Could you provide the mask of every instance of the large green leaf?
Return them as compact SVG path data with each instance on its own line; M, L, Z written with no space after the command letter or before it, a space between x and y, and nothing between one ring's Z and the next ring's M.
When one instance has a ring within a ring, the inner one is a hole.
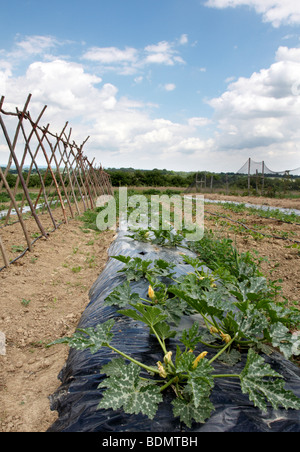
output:
M127 281L133 280L138 281L145 276L147 272L152 261L150 260L144 260L139 257L133 257L118 255L120 256L111 256L115 259L125 264L121 270L117 271L125 274Z
M234 319L236 332L238 332L245 338L249 340L258 341L264 337L264 331L269 327L269 323L264 313L257 310L254 305L250 305L245 312L237 312Z
M226 288L220 286L217 288L212 288L210 278L205 278L201 280L194 274L189 274L182 278L179 285L169 287L169 291L185 301L197 311L202 314L208 314L212 316L216 316L222 318L224 312L235 310L235 303Z
M173 408L173 413L175 417L179 416L181 422L184 422L190 429L193 420L199 423L205 423L207 419L211 416L211 413L214 409L214 407L210 401L209 397L202 397L198 407L195 406L193 398L192 400L181 399L177 398L172 402Z
M272 343L273 347L278 347L283 354L288 359L293 355L298 356L300 353L300 335L292 335L287 327L279 322L275 322L277 323L272 324L268 332L270 336Z
M300 409L300 399L295 396L292 392L284 389L284 381L282 380L282 376L272 369L269 364L266 363L262 357L258 355L251 349L249 349L247 361L246 365L240 376L242 393L248 393L250 401L253 401L254 405L263 411L267 411L267 406L266 399L276 410L280 405L286 409Z
M203 265L203 264L197 257L195 258L192 257L187 255L182 255L183 259L187 264L191 265L194 269L198 269L202 267Z
M67 337L61 338L48 345L61 344L66 344L70 347L75 349L82 350L89 348L92 354L96 353L102 346L107 346L112 339L113 335L110 331L114 325L114 321L115 320L111 319L102 324L98 324L95 328L91 328L79 329L74 333L72 337Z
M212 372L214 369L209 363L207 359L201 359L198 364L195 370L189 372L189 376L187 384L190 391L193 397L195 407L198 408L202 402L203 398L205 401L210 395L211 390L214 386L214 379L212 375Z
M177 332L173 330L171 330L170 326L165 322L160 322L155 324L155 330L159 337L164 341L169 338L173 338L176 336Z
M236 290L232 290L232 293L241 301L245 301L248 299L260 298L262 294L266 294L268 291L268 286L266 278L262 277L252 277L236 284Z
M139 304L134 305L135 310L131 309L127 309L118 311L120 313L128 316L136 320L141 321L151 327L155 326L155 324L161 322L167 318L167 315L163 313L162 309L160 307L152 306L148 306L141 303L137 303Z
M235 303L230 296L225 288L221 287L217 290L209 291L206 296L205 301L207 308L207 312L211 315L225 316L227 312L234 311L235 309Z
M99 385L99 388L107 388L98 406L98 409L111 409L116 410L122 408L127 414L137 414L141 413L153 419L157 411L159 402L162 402L162 397L159 386L156 385L150 382L150 380L146 381L141 380L139 376L140 372L140 367L133 363L126 365L124 362L118 361L116 368L118 372L114 374L110 367L109 371L111 376ZM121 371L121 379L119 373Z
M133 304L138 302L140 299L139 295L137 293L133 293L132 294L130 285L128 281L127 281L121 285L117 286L105 300L105 304L108 305L112 305L122 307L128 306L129 304Z
M278 321L288 326L290 325L295 326L296 329L299 329L300 325L300 311L296 308L287 308L283 306L275 304L276 303L269 303L266 307L266 311L272 322L272 323L276 323Z
M201 336L199 333L199 324L196 322L194 322L191 328L187 329L189 330L184 329L180 340L186 347L187 348L194 350L196 346L201 340Z
M179 373L187 373L192 369L193 363L195 359L196 358L194 354L189 352L185 352L181 353L179 348L177 349L176 362L176 372Z
M206 343L211 343L215 341L215 338L209 333L207 329L203 329L203 327L200 331L199 323L198 322L194 322L192 326L189 330L183 330L182 335L180 340L186 347L186 349L189 349L194 350L197 344L202 342L202 341Z
M171 277L175 274L170 270L173 270L177 266L174 264L166 261L162 259L158 259L154 261L154 265L153 268L149 269L149 273L154 276L167 277Z
M166 300L163 306L164 310L168 317L167 322L171 323L172 324L179 325L180 322L184 315L189 315L191 310L190 311L189 305L187 305L184 301L180 300L176 297L172 298L170 298Z
M118 357L120 358L115 358L110 361L101 368L101 373L105 374L108 376L117 376L121 377L124 369L125 361L123 357Z
M127 256L120 255L116 256L111 256L112 258L117 260L125 264L128 264L130 261L131 260L131 256Z

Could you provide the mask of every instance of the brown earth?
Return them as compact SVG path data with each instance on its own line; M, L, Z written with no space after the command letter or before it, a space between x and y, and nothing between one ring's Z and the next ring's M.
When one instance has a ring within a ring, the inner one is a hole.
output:
M277 198L269 198L262 196L244 196L224 195L212 193L213 194L207 193L209 194L204 194L205 198L215 200L225 200L235 201L243 203L247 203L259 205L263 205L275 207L279 208L279 207L291 209L295 209L300 210L300 199L298 198L293 199Z
M107 262L107 251L115 236L113 231L100 233L82 228L82 221L73 220L67 225L63 225L46 240L41 239L35 243L33 253L26 253L24 257L0 273L0 331L6 335L6 354L0 357L0 432L45 432L57 418L57 413L50 410L49 396L59 387L58 375L67 358L68 350L66 346L60 345L46 349L45 344L65 335L72 335L89 300L88 292ZM299 293L300 285L300 256L299 245L295 242L300 242L300 226L261 218L243 213L235 213L222 207L210 204L205 207L205 228L213 230L217 235L231 237L240 252L250 250L265 259L262 263L262 267L267 277L273 280L282 279L282 291L277 298L300 307ZM298 201L288 200L275 200L267 198L263 201L269 205L297 208ZM7 247L12 238L16 239L17 232L13 232L13 225L1 230L1 236ZM262 199L242 197L238 201L261 203ZM284 239L260 236L259 232L277 237L281 235ZM251 229L246 229L235 221L242 223ZM226 199L222 195L218 199ZM213 195L206 196L212 199Z
M14 264L0 273L0 331L6 335L6 354L0 357L0 432L45 432L56 418L56 412L51 412L48 396L53 393L59 385L58 375L66 359L68 351L63 345L45 349L46 344L59 337L73 333L84 309L89 301L88 292L105 266L108 257L107 250L114 237L114 233L110 231L101 234L92 231L82 232L82 221L73 220L68 225L64 225L51 235L48 240L42 239L37 242L32 253L28 253ZM7 234L11 234L11 226L6 229ZM6 234L1 231L2 238Z
M261 267L264 274L267 278L273 281L280 281L276 284L281 287L278 295L278 301L284 301L290 306L296 306L300 308L300 300L299 296L300 286L300 225L293 223L289 224L282 221L268 218L263 218L257 215L241 212L237 213L218 205L209 204L205 206L205 227L212 230L217 234L231 238L239 252L251 251L253 255L257 255L258 258L262 258ZM282 207L299 209L299 201L289 200L276 200L264 198L264 204L276 207ZM263 204L254 198L248 198L225 197L223 196L219 199L225 199L252 203ZM210 194L208 198L213 199Z

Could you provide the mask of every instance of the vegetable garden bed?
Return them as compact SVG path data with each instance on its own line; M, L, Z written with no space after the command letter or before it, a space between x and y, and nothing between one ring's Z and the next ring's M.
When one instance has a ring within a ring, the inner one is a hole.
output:
M52 409L58 411L60 417L48 431L92 431L103 432L126 431L163 431L167 432L196 431L300 431L300 369L289 360L300 353L299 336L290 333L291 329L299 326L299 311L276 304L276 287L262 275L250 253L239 254L229 239L218 240L208 232L200 242L186 243L182 234L159 233L147 234L143 230L130 236L121 233L110 249L110 260L90 292L90 301L78 326L78 330L72 337L59 339L53 343L67 343L71 348L68 360L60 375L62 385L52 397Z

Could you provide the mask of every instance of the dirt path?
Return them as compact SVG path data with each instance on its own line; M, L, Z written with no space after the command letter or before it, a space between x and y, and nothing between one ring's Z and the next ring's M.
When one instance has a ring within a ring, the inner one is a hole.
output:
M55 339L73 333L84 310L89 301L88 292L107 262L107 249L115 237L112 231L99 234L92 231L83 232L81 221L74 220L68 225L64 225L49 237L48 241L41 239L36 243L33 253L28 253L16 263L0 273L0 331L6 335L6 354L0 357L0 432L45 432L57 418L56 412L51 412L48 397L59 387L58 375L66 360L69 349L62 345L47 349L44 345ZM300 273L300 255L299 248L291 247L292 242L252 234L233 221L239 221L258 231L276 235L280 233L291 239L300 241L300 227L284 223L230 211L221 206L210 205L206 206L205 227L222 236L229 236L233 240L240 252L250 250L257 253L266 260L262 264L265 274L272 279L282 279L282 290L281 299L299 305ZM280 200L280 207L299 207L299 202ZM10 226L0 233L8 243L12 230ZM266 199L265 204L278 206L277 200ZM238 199L243 202L253 202L245 197ZM262 199L256 199L260 204ZM227 216L230 220L221 216Z
M109 232L98 234L92 231L83 233L82 222L75 220L63 226L50 236L48 240L41 240L35 244L34 253L28 253L16 263L0 273L0 331L6 335L6 355L0 357L0 432L45 432L56 418L56 412L51 412L48 397L59 385L58 375L65 362L67 355L66 347L45 348L45 344L56 338L70 334L74 331L84 309L89 301L88 292L106 264L107 258L107 250L114 237L114 232Z

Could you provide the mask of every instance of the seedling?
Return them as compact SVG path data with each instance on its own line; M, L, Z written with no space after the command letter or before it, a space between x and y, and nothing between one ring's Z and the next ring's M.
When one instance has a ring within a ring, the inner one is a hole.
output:
M72 267L71 271L74 273L79 273L82 269L82 267L80 266L76 266L78 267Z
M12 248L12 252L21 252L25 251L25 248L21 245L12 245L11 250Z
M24 306L28 306L31 301L32 300L27 300L23 298L21 302L22 305Z

